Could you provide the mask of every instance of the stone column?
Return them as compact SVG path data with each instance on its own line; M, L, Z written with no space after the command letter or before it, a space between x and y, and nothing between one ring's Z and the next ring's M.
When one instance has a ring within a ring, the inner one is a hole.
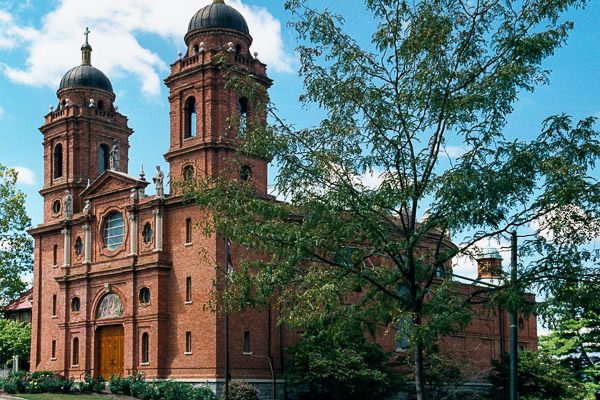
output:
M83 228L85 232L84 249L84 263L91 263L91 226L89 225L84 225Z
M155 252L163 250L163 235L162 231L163 225L163 219L162 210L154 210L153 213L155 217Z
M137 255L138 253L138 220L137 215L130 215L128 218L130 222L130 231L131 247L129 255Z
M64 228L61 232L64 236L64 262L63 267L69 267L71 263L71 233L69 228Z

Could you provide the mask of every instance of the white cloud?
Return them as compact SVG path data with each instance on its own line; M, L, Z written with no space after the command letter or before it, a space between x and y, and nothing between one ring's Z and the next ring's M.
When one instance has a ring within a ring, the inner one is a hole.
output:
M17 183L30 186L36 185L35 174L33 171L25 167L19 166L15 167L11 167L18 173L17 179Z
M592 215L587 215L584 210L577 206L573 205L568 205L545 215L531 222L530 227L548 242L568 240L581 243L600 242L600 221Z
M0 9L0 48L13 49L17 47L27 49L28 55L25 66L1 64L4 74L13 81L29 85L45 85L55 88L65 71L80 64L79 48L84 41L83 30L86 26L91 29L90 43L93 47L92 63L110 77L122 75L132 75L139 79L143 92L149 95L158 95L161 81L168 71L168 64L176 59L176 52L184 46L183 40L190 18L203 6L209 4L210 0L195 1L183 0L106 0L95 3L91 13L89 3L81 0L60 0L56 8L42 17L40 30L19 26L14 15ZM264 7L248 6L237 0L230 0L229 4L243 14L247 21L254 41L251 51L257 51L261 60L277 71L291 72L292 57L285 52L281 32L281 24ZM144 34L153 34L174 43L173 59L164 61L153 51L140 43L139 36Z
M0 118L2 118L2 116L3 116L5 112L3 108L0 106Z
M451 158L457 158L463 155L470 150L469 148L462 146L446 146L443 151L444 152Z

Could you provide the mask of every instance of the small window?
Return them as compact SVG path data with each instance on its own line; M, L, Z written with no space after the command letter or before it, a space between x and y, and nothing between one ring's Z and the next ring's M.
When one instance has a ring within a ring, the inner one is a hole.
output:
M191 332L189 331L187 332L186 333L186 345L185 352L189 354L193 353L192 352L192 339Z
M186 244L191 243L192 243L192 222L191 218L187 218L186 221Z
M74 312L79 312L80 310L80 300L78 297L74 297L72 300L71 306L71 310Z
M144 243L151 243L152 239L153 233L150 222L147 222L144 226L142 233Z
M55 200L52 205L52 212L56 214L60 212L61 208L61 204L60 200Z
M108 169L109 165L109 155L110 151L107 145L103 144L99 146L98 155L98 175L103 174L101 173Z
M244 344L243 342L244 353L251 353L250 346L250 333L249 331L245 331L244 334Z
M54 151L53 159L54 161L54 177L55 179L60 178L63 176L63 153L62 146L60 143L55 146Z
M106 220L104 228L104 240L106 247L110 250L114 250L118 248L122 243L124 238L125 230L125 225L122 213L115 212L110 214Z
M56 340L52 340L51 347L51 359L56 359Z
M145 287L143 287L140 291L139 297L140 301L140 303L144 304L148 304L150 301L150 292L149 288Z
M198 45L195 45L193 46L192 55L197 55L199 53L199 49Z
M97 108L100 110L103 110L104 108L104 104L103 100L99 100L97 104Z
M74 366L79 365L79 340L76 336L73 340L72 360L72 365Z
M187 277L186 280L186 302L191 302L192 300L192 282L191 277Z
M58 295L54 294L52 300L52 316L57 316L57 296Z
M249 166L245 165L240 168L240 179L243 181L248 181L251 179L252 173L251 169Z
M185 132L184 137L187 138L196 136L196 102L194 97L189 97L186 101L184 109L185 121L184 130Z
M83 247L83 243L80 237L77 237L74 248L77 256L81 256L82 254Z
M236 47L236 54L239 54L237 55L241 54L242 50L242 46L239 44L237 44Z
M247 131L247 122L248 102L247 98L239 98L238 105L239 120L238 135L238 139L245 139Z
M190 165L189 165L183 168L183 177L184 181L190 181L193 179L194 175L194 167Z
M141 347L141 362L144 363L148 363L149 361L149 338L148 333L144 333L142 334Z
M56 266L58 265L58 246L56 243L53 247L53 265Z

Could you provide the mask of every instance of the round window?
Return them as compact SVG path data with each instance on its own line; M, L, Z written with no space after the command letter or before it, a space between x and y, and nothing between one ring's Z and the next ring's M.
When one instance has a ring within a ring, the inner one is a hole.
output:
M59 200L55 200L52 205L52 209L53 213L59 213L61 208L61 202Z
M140 302L144 304L148 304L150 300L150 292L149 288L145 287L140 290Z
M104 242L107 248L111 250L114 250L119 247L122 243L124 238L125 230L125 225L122 213L115 212L110 214L106 220L104 228Z
M79 312L80 310L80 300L78 297L74 297L72 300L72 302L71 307L73 312Z

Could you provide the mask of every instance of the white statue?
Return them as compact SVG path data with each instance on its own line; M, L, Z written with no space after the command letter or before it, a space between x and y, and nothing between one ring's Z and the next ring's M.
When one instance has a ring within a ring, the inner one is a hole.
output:
M155 167L157 168L157 172L155 176L153 177L153 181L155 184L156 190L156 194L157 198L164 198L164 173L160 170L160 166L158 165Z
M91 200L86 200L85 203L85 205L83 209L83 212L88 212L91 208Z
M110 169L117 171L120 171L120 147L117 140L113 138L113 146L109 153L109 163Z
M73 199L69 191L70 190L65 190L64 208L65 214L65 218L66 220L70 220L72 218L73 214Z

